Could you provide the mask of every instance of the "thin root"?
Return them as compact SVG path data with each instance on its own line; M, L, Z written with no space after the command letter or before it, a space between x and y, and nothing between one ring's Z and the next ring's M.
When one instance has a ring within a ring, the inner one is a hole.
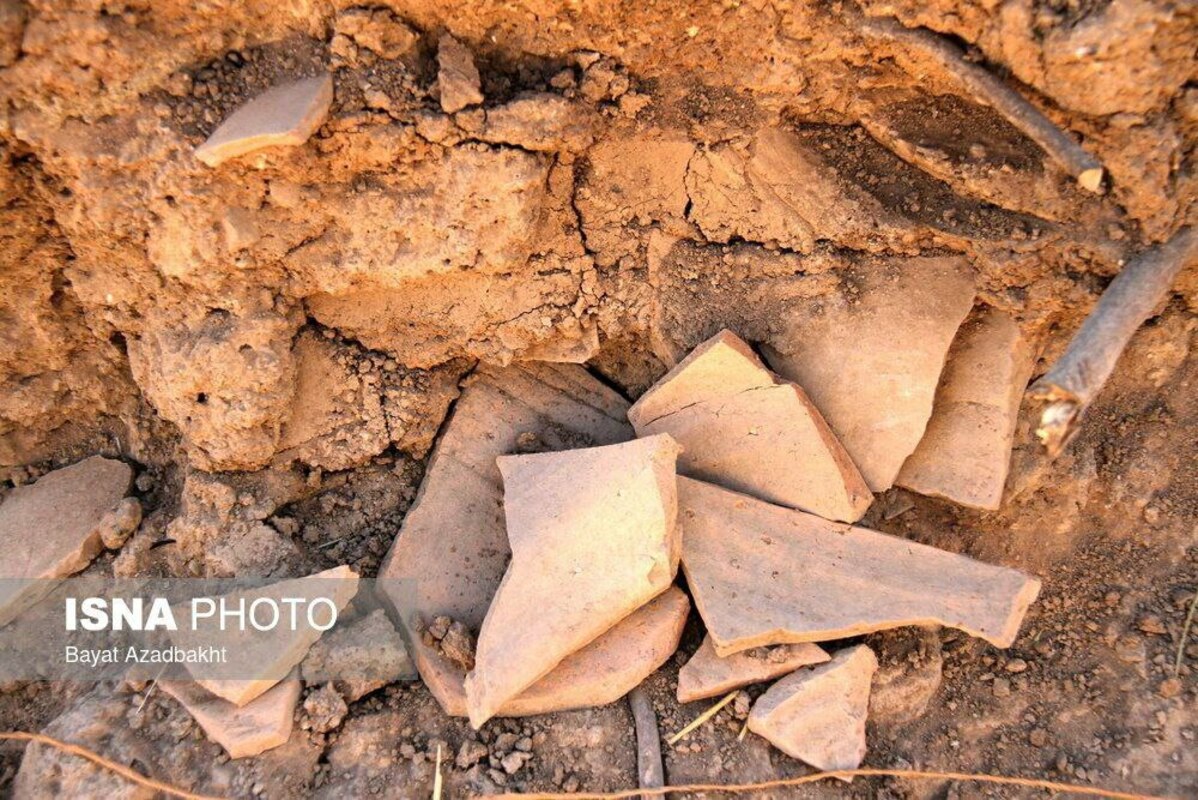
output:
M1123 792L1097 787L1029 778L1000 776L984 774L892 769L854 769L822 772L800 777L747 784L693 784L663 787L655 789L638 789L604 793L510 793L494 796L508 798L518 797L539 800L576 800L583 797L595 800L624 800L640 796L662 796L672 793L724 793L735 794L798 786L829 779L851 779L857 777L888 777L919 780L953 780L1015 786L1122 800L1170 800L1162 796Z
M1198 589L1196 589L1194 596L1191 601L1187 615L1182 629L1177 648L1173 672L1174 677L1179 677L1184 658L1185 647L1189 638L1189 634L1195 615L1196 608L1198 608Z
M441 765L442 751L441 746L439 743L436 749L435 772L434 783L433 787L432 800L442 800L442 793L443 789L442 782Z
M1132 336L1167 295L1176 277L1186 265L1198 259L1198 228L1181 228L1168 242L1141 252L1124 267L1108 286L1061 356L1046 373L1029 388L1030 397L1047 403L1037 432L1052 457L1057 456L1072 437L1087 408L1106 383Z
M734 699L739 690L734 690L727 695L681 730L670 737L667 741L668 745L673 745L714 716L724 707Z

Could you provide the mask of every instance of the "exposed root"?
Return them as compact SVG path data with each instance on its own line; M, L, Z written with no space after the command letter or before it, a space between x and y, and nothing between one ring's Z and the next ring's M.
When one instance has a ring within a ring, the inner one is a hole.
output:
M638 780L640 788L657 788L663 786L665 782L663 765L660 747L660 736L656 718L650 698L642 686L638 686L629 693L629 701L634 720L637 740Z
M1050 370L1030 387L1029 394L1034 398L1048 403L1042 414L1037 434L1052 457L1058 455L1077 430L1077 425L1089 405L1108 379L1129 340L1165 296L1183 267L1198 258L1198 235L1193 228L1183 228L1165 244L1143 252L1125 266L1108 287L1063 354Z
M85 747L65 742L43 734L20 731L0 732L0 740L8 740L29 741L53 747L65 752L85 759L136 784L168 795L186 800L223 800L217 796L197 794L142 775L123 765L115 762Z
M640 789L603 793L508 793L491 797L516 797L540 800L576 800L580 798L592 798L596 800L622 800L639 796L662 796L672 793L724 793L735 794L798 786L829 779L851 779L857 777L890 777L921 780L954 780L1014 786L1123 800L1170 800L1161 796L1122 792L1097 787L1029 778L997 776L985 774L893 769L853 769L822 772L800 777L747 784L692 784L662 787L657 789Z
M946 39L928 30L907 28L893 19L879 18L863 18L862 28L867 34L888 41L897 42L934 60L964 85L976 99L993 108L1038 145L1073 176L1081 186L1091 192L1100 193L1105 172L1102 164L1015 90L981 66L967 61L959 48Z

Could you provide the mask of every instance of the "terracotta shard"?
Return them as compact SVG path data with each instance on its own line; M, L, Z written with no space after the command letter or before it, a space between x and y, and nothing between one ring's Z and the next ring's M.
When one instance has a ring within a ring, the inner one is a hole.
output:
M634 437L626 419L627 403L579 366L529 362L502 368L483 366L467 381L430 458L420 491L380 572L378 585L394 608L421 677L448 714L465 717L464 671L423 640L421 630L439 616L447 616L477 633L504 574L510 554L503 516L503 486L495 458L508 453L561 450L622 442Z
M815 643L788 644L767 648L755 648L721 658L717 655L710 637L706 637L700 647L679 672L677 696L679 702L686 703L723 695L734 689L770 680L792 672L801 667L822 663L830 659L830 655Z
M747 343L729 331L723 331L700 345L644 394L629 411L629 419L640 436L668 433L684 448L678 462L681 473L727 486L778 504L799 508L832 519L851 522L861 518L873 499L865 480L800 386L779 379L765 367Z
M307 623L307 604L300 605L295 628L291 626L289 607L282 599L298 598L310 603L319 598L328 598L340 612L357 593L358 576L349 566L342 566L301 578L278 582L264 587L229 593L216 600L232 611L242 607L243 599L247 620L245 631L232 624L222 631L219 611L213 616L199 617L195 629L191 627L193 605L177 612L187 619L171 637L182 648L211 646L227 648L228 660L222 664L204 665L201 674L189 666L198 684L213 694L238 706L245 706L287 677L321 635L321 631ZM249 608L258 599L275 600L281 611L280 621L262 632L249 623ZM327 618L321 610L316 618L321 623Z
M1020 404L1034 365L1035 353L1021 334L1018 324L1008 315L992 308L974 313L960 329L948 357L926 433L913 454L906 461L896 483L922 494L942 497L964 505L985 509L999 508L1008 472L1014 435Z
M859 766L866 752L866 722L872 676L877 667L876 656L866 645L858 646L836 652L831 661L813 668L800 670L779 681L757 700L749 715L748 728L787 754L821 770L853 769Z
M0 578L9 579L0 582L0 625L5 625L52 590L55 580L85 569L103 548L102 534L110 524L118 522L118 510L132 479L132 470L120 461L94 456L70 466L50 472L32 484L14 488L0 506Z
M1003 648L1012 644L1027 608L1037 595L1041 582L1016 570L994 566L908 540L857 527L830 522L813 515L768 504L716 486L679 477L679 526L683 532L683 565L692 594L718 655L725 656L753 647L785 643L828 641L906 625L934 624L957 628Z
M857 466L874 493L890 489L902 466L922 438L931 412L936 389L953 336L973 305L974 287L967 262L956 257L894 259L848 275L856 289L800 309L785 323L785 333L773 339L773 348L764 352L769 363L780 375L801 385Z
M664 592L628 616L605 634L559 663L549 674L503 705L499 716L527 716L557 711L605 705L623 697L657 669L676 651L689 613L690 604L685 593L672 586Z
M228 160L271 146L293 146L303 144L325 121L333 96L332 78L326 74L316 77L307 78L276 87L256 97L235 111L195 152L196 158L210 167L215 167Z
M159 681L159 686L186 709L210 738L222 746L233 759L254 756L284 744L289 740L293 725L293 713L302 688L300 680L293 674L245 706L240 707L209 692L196 683L187 681Z
M680 536L675 527L677 442L665 434L619 444L564 452L499 457L498 464L503 477L505 518L512 559L480 629L474 669L466 678L467 707L472 726L479 727L509 701L553 670L563 659L594 641L638 608L667 589L675 578L680 554Z

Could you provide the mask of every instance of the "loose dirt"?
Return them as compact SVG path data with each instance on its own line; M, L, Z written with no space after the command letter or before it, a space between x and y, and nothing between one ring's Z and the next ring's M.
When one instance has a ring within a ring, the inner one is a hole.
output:
M577 362L631 403L695 346L726 328L768 354L802 355L794 330L861 307L871 286L894 284L914 258L961 266L974 283L973 309L1006 313L1039 355L1031 375L1044 374L1123 262L1195 220L1198 14L1168 0L835 3L740 0L703 4L446 3L410 0L219 4L0 0L0 499L52 470L98 454L128 463L144 519L120 550L99 553L87 575L298 576L346 564L367 579L378 574L428 467L429 452L461 394L490 370L554 370L541 362ZM864 766L906 766L1046 777L1177 796L1198 794L1198 637L1180 638L1198 583L1198 267L1190 265L1133 341L1066 452L1050 462L1033 436L1037 410L1023 403L1001 507L983 512L895 487L879 493L860 525L1039 576L1044 588L1006 651L952 630L903 629L860 637L879 657ZM479 731L445 713L424 684L396 682L339 708L317 685L305 688L289 742L255 757L231 761L175 700L145 685L0 685L0 727L67 737L147 774L206 793L264 797L430 796L438 746L449 797L504 790L609 790L636 786L636 740L628 704L489 722ZM940 33L1026 99L1106 167L1102 193L1092 193L933 59L863 30L861 13ZM226 118L272 86L328 73L334 84L327 120L302 144L258 150L210 168L194 152ZM799 774L807 769L754 734L738 737L762 683L663 753L668 782L746 782ZM75 758L11 742L0 747L0 791L23 797L133 795L127 783ZM676 732L714 701L676 702L678 671L704 638L693 613L677 654L645 682L663 735ZM886 779L796 789L785 796L1022 797L1021 790ZM514 435L507 453L552 450L542 441L585 444L574 431L550 427ZM968 296L930 293L915 311L970 313ZM898 364L884 327L868 331L878 370Z

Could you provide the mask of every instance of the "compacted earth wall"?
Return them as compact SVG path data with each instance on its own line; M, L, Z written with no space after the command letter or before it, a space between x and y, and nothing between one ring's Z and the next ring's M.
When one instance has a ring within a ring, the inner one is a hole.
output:
M367 579L380 574L460 395L505 370L585 369L600 388L633 402L697 346L728 329L806 393L861 470L862 525L1035 575L1044 586L1010 650L947 628L904 628L865 637L878 656L866 764L1022 774L1181 796L1198 791L1198 654L1183 630L1198 580L1197 265L1185 266L1055 460L1035 439L1040 407L1023 390L1056 359L1121 267L1197 222L1194 150L1198 140L1198 10L1174 0L567 2L0 0L0 497L94 454L131 467L123 535L107 536L87 575L291 578L347 564ZM449 796L510 790L611 790L637 786L637 739L627 704L490 722L477 733L429 693L427 675L346 701L309 684L287 744L233 761L171 696L148 685L2 685L0 726L76 740L147 775L217 795L429 797L438 749ZM671 783L767 780L804 770L757 734L742 737L748 695L663 753ZM1004 422L979 424L977 438L1000 455L950 437L951 479L907 459L953 398L946 382L988 325L1011 358L986 387ZM128 781L53 748L7 742L0 751L0 788L23 797L137 795ZM704 638L694 612L678 651L645 684L663 734L679 729L705 708L676 701L678 670ZM972 797L983 791L969 785L894 779L800 790L816 796ZM300 85L301 122L254 102L272 89ZM224 151L208 137L239 110L252 131ZM478 438L503 425L501 390L492 411L470 407Z

